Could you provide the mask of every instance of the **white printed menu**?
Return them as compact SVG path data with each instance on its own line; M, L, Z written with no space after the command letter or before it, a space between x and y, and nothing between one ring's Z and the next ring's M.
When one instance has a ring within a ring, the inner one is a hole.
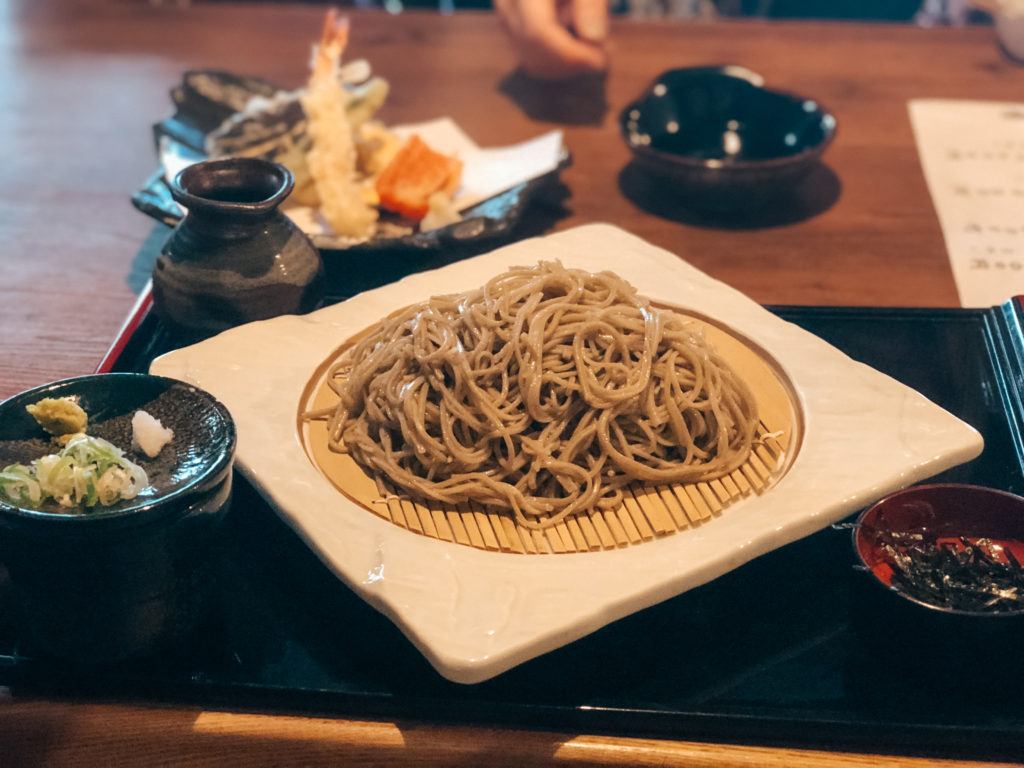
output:
M942 100L909 101L909 111L927 184L938 214L961 303L964 307L986 307L998 304L1015 295L1024 294L1024 103Z

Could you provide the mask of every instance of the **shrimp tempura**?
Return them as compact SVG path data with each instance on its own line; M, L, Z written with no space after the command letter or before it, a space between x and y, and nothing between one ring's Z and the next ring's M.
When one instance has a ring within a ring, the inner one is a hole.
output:
M377 210L368 203L356 176L357 155L351 127L346 116L347 95L338 83L337 72L348 37L348 19L338 19L336 9L330 9L327 14L321 41L315 52L311 74L306 91L301 100L307 120L307 132L313 144L306 158L320 201L321 213L338 235L365 239L373 234L378 216Z

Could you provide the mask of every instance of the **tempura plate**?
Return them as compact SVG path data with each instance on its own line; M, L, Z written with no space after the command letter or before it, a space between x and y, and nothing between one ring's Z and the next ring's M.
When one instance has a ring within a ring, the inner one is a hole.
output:
M284 317L247 325L155 360L151 371L189 381L211 392L229 408L238 426L237 467L347 586L393 620L445 678L466 684L485 680L529 659L566 644L624 616L708 582L758 556L821 529L888 493L973 458L982 451L982 438L973 428L893 379L851 359L818 338L772 314L733 289L714 280L665 251L609 225L591 225L547 237L525 241L439 270L418 274L303 317ZM794 389L804 429L799 453L780 482L762 495L746 497L706 524L634 547L562 557L532 557L482 550L416 535L367 512L336 489L317 469L303 450L295 418L312 373L340 344L380 317L431 295L471 289L513 265L532 264L545 259L560 259L566 266L617 272L648 296L710 319L767 352Z
M183 211L171 196L168 179L185 164L205 159L207 135L254 98L272 99L283 90L279 86L261 79L218 70L190 70L170 93L176 110L172 116L156 124L154 130L160 167L132 197L132 204L144 214L173 227L180 221ZM462 220L427 232L402 232L386 226L374 237L364 241L353 241L304 226L316 246L324 253L349 258L385 255L400 252L408 259L418 254L434 254L446 249L474 246L478 250L489 242L507 237L515 230L532 201L556 180L559 170L570 165L569 150L562 146L557 170L501 189L487 198L461 209ZM457 155L474 143L455 126L435 125L448 121L440 120L406 127L426 131L438 144Z

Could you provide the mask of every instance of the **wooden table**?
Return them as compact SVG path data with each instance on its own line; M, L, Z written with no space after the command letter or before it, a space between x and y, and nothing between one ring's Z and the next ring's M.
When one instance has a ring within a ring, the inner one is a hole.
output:
M615 23L614 65L604 88L529 87L512 76L513 59L492 16L359 15L355 18L351 56L367 56L394 87L383 117L406 122L449 113L483 146L516 142L556 125L564 129L575 160L563 177L571 195L552 228L562 229L590 221L610 221L670 250L763 303L950 306L958 301L937 220L921 173L905 106L911 96L1016 100L1024 90L1024 71L1002 56L989 29L918 29L894 26L743 22L688 24ZM0 323L4 336L0 396L94 368L134 299L125 278L153 224L130 207L128 198L155 165L148 126L169 112L168 90L186 68L215 67L264 76L289 86L300 85L321 14L317 8L225 5L180 8L128 3L7 3L0 31L0 144L5 148L0 199ZM0 764L231 763L534 765L877 765L880 758L862 755L581 735L205 711L129 703L23 699L17 696L0 701ZM798 221L724 229L664 207L622 172L629 155L617 135L616 112L659 72L675 65L738 62L763 74L768 83L817 97L836 113L840 132Z

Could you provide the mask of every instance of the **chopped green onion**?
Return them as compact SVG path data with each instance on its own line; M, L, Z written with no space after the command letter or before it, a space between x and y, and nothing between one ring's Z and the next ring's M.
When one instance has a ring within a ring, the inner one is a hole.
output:
M133 499L148 483L148 478L143 468L124 457L124 452L104 439L78 434L71 437L59 453L45 456L32 462L31 466L11 465L0 472L0 493L15 503L28 506L36 506L43 500L51 498L64 507L84 506L90 508L98 504L108 506L122 499Z
M31 474L29 468L19 465L9 465L0 474L0 491L10 499L18 503L34 506L40 502L42 495L40 484Z

